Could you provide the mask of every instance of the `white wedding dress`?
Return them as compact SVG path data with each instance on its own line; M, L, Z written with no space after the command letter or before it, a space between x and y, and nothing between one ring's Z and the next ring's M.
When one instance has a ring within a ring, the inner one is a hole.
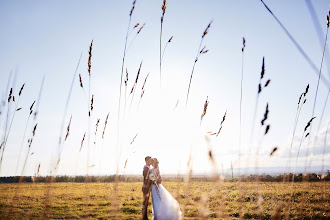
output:
M164 188L162 184L158 184L152 183L152 189L151 187L152 197L152 204L153 220L177 220L181 219L182 211L181 213L179 204L173 196ZM151 175L156 176L156 168L151 174Z

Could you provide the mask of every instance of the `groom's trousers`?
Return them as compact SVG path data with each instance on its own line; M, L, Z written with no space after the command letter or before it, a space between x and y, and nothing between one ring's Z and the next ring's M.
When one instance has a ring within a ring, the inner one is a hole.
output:
M146 193L148 194L143 194L143 200L142 215L142 220L146 220L148 219L147 214L148 205L149 201L149 197L150 193Z

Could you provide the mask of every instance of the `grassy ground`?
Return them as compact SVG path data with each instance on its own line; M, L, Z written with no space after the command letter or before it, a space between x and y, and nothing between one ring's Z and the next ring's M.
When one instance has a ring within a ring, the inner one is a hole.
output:
M240 190L238 184L226 182L220 184L209 182L193 182L188 186L184 183L167 182L163 184L169 191L180 202L181 208L185 215L185 219L218 218L229 218L234 219L239 217L239 212L245 218L257 218L261 216L267 219L278 214L283 218L286 207L290 209L290 218L300 219L304 217L306 219L326 219L330 217L330 183L295 183L292 189L290 183L241 183ZM38 183L25 183L21 184L0 184L0 219L76 219L89 217L93 219L139 219L141 215L141 206L142 200L141 183L119 183L117 190L114 183L54 183L50 184ZM292 203L286 203L290 196L293 192ZM149 216L151 217L151 206L149 206Z

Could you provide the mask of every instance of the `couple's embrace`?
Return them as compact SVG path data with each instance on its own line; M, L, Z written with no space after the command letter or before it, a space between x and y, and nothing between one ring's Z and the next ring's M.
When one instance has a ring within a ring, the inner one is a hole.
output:
M146 164L143 169L143 174L144 180L142 188L143 198L142 219L148 219L147 215L147 211L150 194L151 193L152 200L152 204L153 220L176 220L181 219L181 213L179 204L171 194L165 189L161 183L162 179L159 170L159 163L157 159L146 156L145 159Z

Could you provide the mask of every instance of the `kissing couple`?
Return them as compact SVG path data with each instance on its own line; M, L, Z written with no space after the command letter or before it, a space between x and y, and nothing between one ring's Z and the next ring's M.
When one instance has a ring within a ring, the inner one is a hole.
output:
M145 165L143 168L143 175L144 179L142 189L143 194L143 198L142 219L144 220L148 219L147 212L150 194L151 192L152 202L152 206L153 220L177 220L181 219L181 213L179 204L171 194L166 190L162 184L161 185L162 180L159 169L159 162L156 158L152 158L148 155L145 159Z

